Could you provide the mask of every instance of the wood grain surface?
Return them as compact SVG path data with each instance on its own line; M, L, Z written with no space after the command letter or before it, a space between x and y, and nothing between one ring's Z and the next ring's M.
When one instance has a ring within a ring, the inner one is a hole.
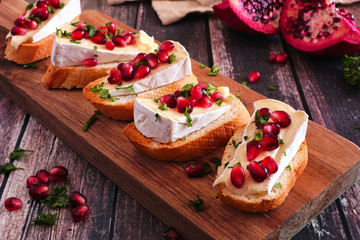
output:
M248 72L254 69L262 70L261 84L250 84L251 88L266 95L286 102L297 108L305 109L315 121L359 144L359 133L352 129L358 122L359 111L358 103L359 92L345 84L342 79L338 60L321 60L304 55L282 43L281 39L275 36L263 39L241 35L224 27L215 18L196 15L191 15L175 25L162 27L149 3L131 3L114 7L108 7L105 1L83 1L83 8L98 9L138 29L142 29L153 35L159 40L173 39L181 42L189 51L192 57L207 65L218 64L222 66L222 72L239 82L246 81ZM158 239L166 227L94 168L74 153L52 134L31 117L27 115L5 97L1 95L1 118L2 158L5 163L9 151L19 146L37 151L16 164L27 169L0 178L2 182L0 188L1 202L13 195L29 200L23 183L25 178L40 169L60 164L72 169L82 169L69 174L71 181L66 183L71 190L80 190L91 199L92 212L88 221L78 224L71 222L69 210L62 210L58 224L49 231L45 228L32 225L31 220L41 211L45 210L38 203L30 201L24 204L23 210L11 215L2 210L0 217L11 224L11 231L1 231L10 239L41 239L45 236L57 239L81 238L98 239ZM294 238L305 239L357 239L359 235L359 204L358 183L308 225ZM278 228L283 222L285 227L280 231L292 236L304 222L314 216L292 216L290 223L285 221L283 213L290 214L291 210L308 200L309 196L294 197L307 190L306 177L301 177L287 201L300 201L296 206L282 205L283 211L275 211L260 217L245 215L258 223L258 227L246 231L246 235L259 237L273 227ZM36 96L30 96L33 100L45 102L45 94L39 81L42 73L46 68L46 61L40 62L40 70L25 70L2 59L1 89L17 86L23 91L36 90ZM179 164L164 165L145 158L133 149L128 152L137 161L143 159L141 166L144 170L143 185L161 184L151 178L164 172L182 174L183 165ZM184 205L185 201L194 197L194 194L182 196L178 202L181 206L173 215L167 211L167 204L157 216L175 227L183 213L191 213L195 221L218 209L219 202L207 196L205 202L209 204L208 208L198 216ZM55 91L46 99L70 106L77 106L77 100L82 94L78 91ZM310 175L316 175L324 171L335 178L343 174L347 166L342 162L333 166L315 161ZM333 200L343 190L351 183L345 181L343 185L330 185L330 193L315 200L308 208L315 213L326 206L326 202L315 202L321 199ZM274 66L267 63L267 57L270 51L287 51L290 56L290 63L283 66ZM9 95L33 116L37 116L38 110L31 104L37 104L23 95L18 96L2 90L4 94ZM80 103L79 119L66 119L66 124L81 126L93 112L90 104L83 107ZM122 124L101 118L89 132L91 138L98 138L95 132L107 125L116 131ZM96 157L97 151L83 144L78 152L88 154L95 165L100 165L106 156ZM121 151L126 139L119 136L120 140L105 147L115 152L114 157L130 157ZM205 179L191 182L182 191L194 191L200 187L208 187L214 176ZM47 127L52 115L55 111L65 115L73 112L53 108L42 112L41 122ZM316 145L323 145L330 151L338 151L330 148L338 143L336 137L319 141ZM329 183L327 179L321 177L312 186L312 198L321 190L321 185ZM61 138L71 138L71 132L57 133L64 130L64 125L59 122L53 132ZM167 197L162 195L166 188L155 194L154 199L141 199L140 203ZM236 85L232 92L247 96L248 90ZM69 103L51 96L61 94L71 98ZM135 163L127 163L125 175L134 171ZM357 174L356 168L346 176L343 180L355 179ZM242 100L250 107L250 103L260 95L254 95ZM134 189L139 185L123 187L134 195L140 193ZM185 237L194 238L199 235L189 235L190 229L180 229ZM329 161L343 158L340 149ZM266 86L271 83L276 86L276 91L270 92ZM311 149L313 155L311 159L318 160L317 154L323 154ZM264 218L271 221L266 227L262 225ZM15 79L13 83L4 83L5 78ZM30 84L22 81L29 78L29 71L35 76L30 76ZM118 176L114 181L122 180L128 176ZM214 226L208 226L210 236L214 230ZM116 170L108 169L103 171L111 174ZM343 147L351 152L351 144ZM235 220L228 216L223 222ZM2 29L1 37L8 32ZM298 224L297 229L290 225L294 223ZM142 204L150 209L156 207ZM213 155L222 155L220 150ZM167 221L169 214L174 218ZM93 139L92 143L102 141ZM71 142L64 142L73 147ZM90 136L82 135L83 139ZM78 129L78 134L84 134ZM185 221L182 225L190 224ZM230 233L223 233L233 237Z

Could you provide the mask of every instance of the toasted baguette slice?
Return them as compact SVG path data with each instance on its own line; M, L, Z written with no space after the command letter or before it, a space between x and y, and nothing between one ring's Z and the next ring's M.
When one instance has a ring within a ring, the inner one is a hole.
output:
M96 85L101 83L105 81L107 77L104 77L90 83L83 89L83 93L88 100L104 115L113 119L118 120L133 120L134 104L136 95L130 95L118 97L119 98L115 102L111 102L110 99L104 99L99 97L99 93L91 91L90 88L92 88ZM197 83L197 78L193 75L184 78L180 80L167 85L138 94L139 97L155 99L174 91L179 88L189 83Z
M232 99L231 104L231 111L228 111L207 126L186 136L186 139L180 139L174 142L166 143L161 143L148 138L138 131L133 122L124 128L123 132L134 145L137 148L142 152L151 157L163 161L185 161L198 158L226 144L228 140L234 133L236 129L244 128L249 120L250 116L247 110L240 100L231 94Z
M307 143L304 141L301 145L295 156L290 163L291 170L285 169L279 179L282 186L282 188L274 187L270 195L237 195L233 193L226 187L224 183L219 183L219 197L221 201L237 209L248 212L265 212L276 208L281 205L294 185L296 180L304 170L308 161ZM229 141L229 144L226 148L222 160L222 166L218 168L218 175L220 175L223 170L224 164L232 160L236 149L231 144L233 139L237 142L242 140L244 129L239 129Z
M116 67L118 63L100 64L96 66L91 68L82 66L70 67L56 67L51 63L43 76L42 81L45 87L50 88L64 88L68 89L75 88L83 88L91 82L103 77L107 75L107 71L111 69Z

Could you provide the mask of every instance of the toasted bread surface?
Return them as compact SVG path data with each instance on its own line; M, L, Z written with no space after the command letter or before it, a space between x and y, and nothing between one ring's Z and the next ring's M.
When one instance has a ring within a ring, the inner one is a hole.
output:
M134 123L129 124L128 126L124 128L123 132L134 145L134 146L147 155L158 160L167 161L185 161L198 158L226 144L228 140L234 133L238 129L244 129L250 117L249 113L243 104L234 96L232 95L232 110L227 112L207 126L199 130L188 135L184 139L180 139L174 142L168 143L160 143L151 139L147 138L137 130Z

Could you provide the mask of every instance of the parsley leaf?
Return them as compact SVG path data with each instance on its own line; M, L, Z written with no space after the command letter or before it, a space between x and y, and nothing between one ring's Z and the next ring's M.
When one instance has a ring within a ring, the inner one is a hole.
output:
M228 166L230 162L228 162L224 164L224 169Z
M98 50L98 47L96 45L92 48L96 51Z
M200 68L202 69L206 66L204 64L200 64Z
M274 91L275 91L275 87L271 84L269 84L268 87L269 90Z
M22 67L25 69L32 68L37 69L40 67L36 64L24 64Z
M220 71L220 67L217 65L213 65L211 68L210 72L206 74L209 76L217 76L217 73Z
M197 199L192 200L188 200L188 205L193 207L194 208L196 212L198 212L202 211L204 205L204 201L199 197L199 193L197 196Z
M24 170L23 168L19 168L10 163L5 163L4 165L0 165L0 174L6 174L12 171L17 170Z
M224 99L220 97L220 99L219 97L216 101L216 103L218 106L222 106L220 105L222 104Z
M189 108L190 107L186 106L186 109L184 114L187 119L187 123L188 127L192 127L192 119L189 113L188 114Z
M186 98L189 96L191 88L195 85L192 83L188 84L187 84L183 86L179 95L180 96L182 96Z
M173 52L169 57L168 64L170 64L176 61L176 56Z
M53 214L49 213L47 214L42 213L38 216L39 217L35 219L32 221L36 224L42 224L51 225L55 225L55 222L58 214L57 213Z
M243 84L242 85L250 89L250 87L248 86L246 81L245 81L241 83Z
M241 164L242 163L238 162L237 163L230 167L227 167L231 169L232 168L236 166L237 165L241 166Z
M87 131L90 126L98 119L98 115L100 115L100 113L97 109L95 112L94 110L94 113L87 121L82 128L83 131Z
M240 98L242 96L239 94L234 95L238 98Z
M284 143L283 139L280 139L280 145L283 144L284 144Z
M154 99L154 102L158 103L160 99L158 98L159 99Z
M49 12L50 13L54 13L54 9L53 11L52 7L48 6L47 8Z
M356 126L355 128L354 126L354 130L360 130L360 126Z
M263 131L260 129L259 133L256 134L254 139L255 141L259 141L262 140L263 136Z
M71 32L67 32L66 30L62 31L61 29L56 28L56 36L58 36L60 32L60 36L63 37L67 37L71 36Z
M51 208L60 208L68 206L69 202L69 197L67 194L67 190L65 186L61 186L63 187L56 187L53 189L51 194L46 197L46 198L41 200L41 203L45 205L50 205L52 204Z
M23 156L25 152L34 152L34 150L27 150L20 148L15 149L13 152L10 153L9 158L11 160L18 160Z
M78 22L70 23L70 24L75 27L80 23L80 21L76 21Z
M157 122L159 120L160 116L157 112L155 115L156 120L154 121Z
M248 138L248 137L249 136L245 136L243 137L246 142Z
M346 54L342 60L342 64L344 75L345 80L350 84L360 89L360 56L354 57L349 57Z
M286 151L284 151L284 156L288 156L286 154Z
M34 5L35 4L31 3L27 5L25 9L27 11L32 9Z
M129 90L129 91L134 93L136 97L137 95L137 93L135 91L133 86L134 84L131 85L127 87L123 87L117 88L115 89L125 89Z
M210 160L214 163L215 163L216 169L216 171L218 167L221 166L221 160L217 157L211 157Z
M243 141L239 141L237 144L236 142L233 138L232 142L232 146L233 144L234 148L237 148L242 142Z
M279 182L273 186L276 186L274 187L282 188L282 184Z
M62 9L65 5L65 3L61 3L60 5L59 3L59 8Z
M69 41L76 44L80 44L81 42L74 39L72 39Z
M285 168L290 171L291 171L291 166L289 165Z
M208 89L208 94L210 97L210 95L218 90L217 87L213 86L213 85L209 83L207 84L208 86L207 91Z
M163 111L167 110L167 105L168 104L164 103L162 105L158 107L159 109Z

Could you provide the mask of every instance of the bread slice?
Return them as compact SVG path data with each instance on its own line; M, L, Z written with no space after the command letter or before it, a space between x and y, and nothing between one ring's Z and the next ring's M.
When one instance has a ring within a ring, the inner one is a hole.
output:
M146 137L137 130L133 122L124 128L123 132L134 145L134 146L147 155L158 160L165 161L185 161L198 158L226 144L228 140L238 128L245 128L250 116L247 110L240 100L231 94L232 99L231 104L231 111L228 111L217 119L207 126L186 136L186 138L177 140L178 141L167 143L161 143L153 140Z
M135 94L118 97L119 99L112 103L110 99L104 99L99 97L99 93L91 91L90 88L92 88L96 85L106 81L107 77L104 77L90 83L83 89L83 93L88 100L104 115L113 119L118 120L133 120L133 116L135 96ZM193 75L184 78L180 80L167 85L138 94L139 97L155 99L174 91L188 83L197 83L197 78Z
M304 170L308 161L308 152L305 140L301 145L295 156L290 163L291 170L285 169L278 180L282 184L282 188L273 187L271 194L261 195L237 195L232 192L226 187L225 183L219 183L219 197L221 201L237 209L248 212L266 212L274 209L281 205L294 185L296 180ZM232 145L232 140L238 142L242 140L244 129L238 129L233 137L229 141L224 153L222 160L222 166L218 168L218 177L224 169L224 164L232 160L236 149Z

